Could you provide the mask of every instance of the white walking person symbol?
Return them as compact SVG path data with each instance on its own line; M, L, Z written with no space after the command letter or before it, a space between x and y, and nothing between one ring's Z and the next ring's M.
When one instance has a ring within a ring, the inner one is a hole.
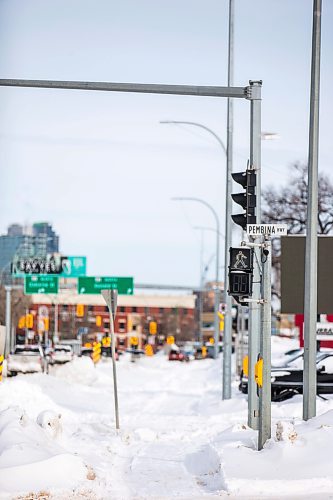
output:
M234 267L237 268L239 267L237 266L242 266L244 270L245 269L247 268L247 265L244 260L248 258L243 254L244 253L240 250L236 256L236 261Z

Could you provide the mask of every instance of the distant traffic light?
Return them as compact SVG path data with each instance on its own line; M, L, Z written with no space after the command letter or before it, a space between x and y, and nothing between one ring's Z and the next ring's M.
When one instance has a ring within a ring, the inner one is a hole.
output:
M243 172L235 173L231 174L234 181L241 185L245 190L244 192L231 195L234 202L240 205L245 211L245 213L233 215L231 216L233 221L238 225L240 225L246 231L246 224L256 224L256 217L255 213L256 207L256 174L255 170L248 169Z
M96 322L96 326L99 327L102 325L102 317L99 315L97 315L95 320Z
M76 309L76 316L79 317L83 317L84 315L84 305L82 304L77 304Z
M157 332L157 322L155 321L150 321L149 326L149 333L155 335Z
M49 331L49 317L45 317L43 318L44 326L45 331Z

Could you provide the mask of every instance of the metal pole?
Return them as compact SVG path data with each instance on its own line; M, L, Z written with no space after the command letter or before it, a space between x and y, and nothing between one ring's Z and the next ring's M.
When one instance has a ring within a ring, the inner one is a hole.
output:
M198 339L201 344L203 344L203 320L202 322L203 316L203 293L202 291L204 287L204 235L204 231L205 230L201 229L201 237L200 260L200 291L198 292L199 304L199 339Z
M271 438L271 262L272 258L271 253L271 245L268 237L266 243L267 245L266 250L268 254L263 253L262 274L262 297L265 303L262 305L261 326L260 351L263 362L263 384L259 391L259 423L258 446L258 450L262 449L266 441Z
M249 87L231 87L182 85L154 84L123 83L105 82L64 81L44 80L8 79L0 79L0 86L12 87L41 88L73 90L101 91L158 94L181 95L198 96L221 97L230 97L250 99L249 92Z
M104 299L107 304L109 310L110 324L111 341L112 361L113 373L114 393L115 413L116 429L120 429L119 420L119 411L118 400L117 381L116 364L115 355L115 345L114 322L114 318L116 314L117 306L117 302L118 290L102 290L101 292Z
M54 312L54 336L57 340L58 338L58 303L55 303Z
M231 309L232 303L231 296L227 293L228 281L229 249L232 244L232 236L231 215L232 211L231 184L232 180L231 175L233 168L233 103L232 99L228 98L227 103L227 145L226 190L225 227L225 259L224 282L224 291L225 313L224 324L223 347L223 360L222 399L231 399L231 365L232 343L232 322ZM234 69L233 59L234 53L234 0L229 0L229 30L228 53L228 85L232 86Z
M321 16L322 4L321 0L314 0L313 7L313 25L312 48L311 81L310 108L309 141L308 178L308 195L306 241L305 266L304 322L304 357L303 386L303 419L308 420L316 415L316 332L317 310L317 265L318 257L317 253L318 197L318 162L319 116L320 72Z
M5 286L6 296L6 335L5 344L4 355L5 357L9 354L10 350L10 346L11 326L11 286Z
M249 305L249 366L248 389L248 425L253 429L257 430L259 427L259 399L257 395L257 387L254 376L255 366L259 353L259 335L261 316L260 304L252 302ZM260 224L261 218L261 115L261 81L249 81L252 88L251 112L250 139L250 168L256 169L257 179L256 193L257 205L256 210L257 224ZM252 299L260 299L260 270L259 266L260 260L260 249L255 246L254 252L253 294Z
M113 371L114 393L115 411L116 429L120 429L119 418L118 394L117 385L116 361L115 358L115 344L114 323L114 319L112 309L111 307L109 311L110 313L110 326L111 338L112 360Z

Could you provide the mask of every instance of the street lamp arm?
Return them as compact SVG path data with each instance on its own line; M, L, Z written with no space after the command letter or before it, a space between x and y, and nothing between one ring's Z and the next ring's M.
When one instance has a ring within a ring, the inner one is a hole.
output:
M212 231L216 233L217 231L216 229L212 227L202 226L193 226L193 229L198 230L207 230ZM221 232L218 232L219 236L223 239L225 239L225 235Z
M161 123L159 124L179 124L190 125L198 127L203 129L207 131L212 135L213 135L218 142L226 155L226 148L223 142L217 134L212 130L208 127L202 124L196 122L186 121L178 121L164 120L159 122Z
M216 222L217 232L218 233L220 233L219 219L217 213L213 207L207 202L206 201L201 199L202 198L188 197L172 197L171 199L175 201L193 201L198 202L206 206L213 214Z

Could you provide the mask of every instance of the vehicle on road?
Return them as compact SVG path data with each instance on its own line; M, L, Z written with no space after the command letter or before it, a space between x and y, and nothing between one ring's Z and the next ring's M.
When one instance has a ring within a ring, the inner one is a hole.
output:
M48 353L48 360L51 365L59 364L63 364L69 362L73 360L73 350L71 346L69 345L56 344Z
M271 373L271 391L272 401L280 401L288 399L297 394L302 394L303 390L303 358L298 358L296 363L277 368L272 368ZM317 369L317 395L328 394L333 394L333 352L318 352L316 361ZM248 378L242 375L239 388L245 395L248 390Z
M179 350L171 349L168 357L169 361L186 361L186 357L184 353L183 352Z
M44 353L42 347L36 344L34 345L16 345L14 353L9 355L7 359L7 376L14 376L18 373L38 373L44 372L46 362Z

